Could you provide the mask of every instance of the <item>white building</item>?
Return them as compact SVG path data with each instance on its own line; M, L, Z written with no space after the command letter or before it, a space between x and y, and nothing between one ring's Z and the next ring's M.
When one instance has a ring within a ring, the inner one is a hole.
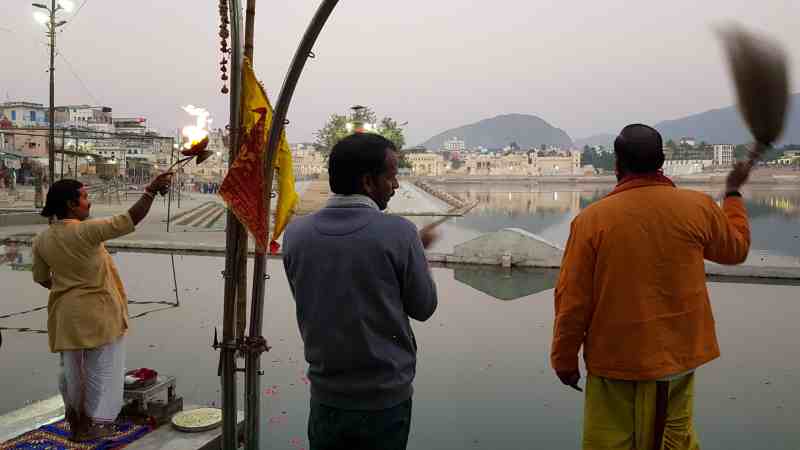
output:
M13 127L44 127L49 125L48 118L49 109L42 104L29 102L16 101L11 102L0 103L0 119L4 117L11 121Z
M670 176L682 176L702 173L704 169L710 167L714 164L714 160L684 159L670 159L665 161L662 169L665 175Z
M118 118L113 118L112 121L114 128L117 133L145 134L148 130L147 125L147 119L142 117L122 117Z
M575 151L530 151L526 153L511 153L506 155L484 154L472 154L468 155L459 171L468 175L505 176L574 176L582 174L581 165L581 152Z
M113 127L112 108L105 106L75 105L56 106L56 122L59 127L74 128L86 128L98 131L114 131Z
M734 145L730 144L718 144L713 146L713 165L723 167L728 167L732 166L735 160L734 157Z
M461 140L456 137L451 138L451 139L444 142L444 149L448 151L464 151L466 148L465 141Z
M327 174L327 158L311 144L306 144L300 143L298 144L291 144L292 162L295 178L317 177L323 174Z
M439 176L444 174L447 168L447 164L442 155L431 153L409 153L405 155L405 159L411 166L411 173L415 176Z

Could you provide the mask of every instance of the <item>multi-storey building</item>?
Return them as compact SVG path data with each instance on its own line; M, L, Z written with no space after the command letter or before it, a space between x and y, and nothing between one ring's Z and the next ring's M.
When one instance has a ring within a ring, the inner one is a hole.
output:
M735 160L734 155L734 145L730 144L717 144L713 146L713 163L715 166L726 167L732 166Z
M298 178L316 177L321 175L327 173L327 158L320 152L318 152L314 146L310 144L292 144L291 147L293 169L295 178L300 179Z
M444 150L451 151L463 151L466 149L466 145L465 141L460 139L456 137L454 137L444 142L443 147L444 145Z
M442 155L431 153L407 153L404 158L411 166L411 174L415 176L439 176L444 174L447 168L447 164Z
M551 150L549 151L530 151L526 153L510 153L505 155L487 154L473 154L467 156L463 165L458 171L467 175L526 176L549 176L580 175L581 153L577 151L561 151Z
M49 108L39 103L19 101L10 102L0 103L0 118L4 117L10 121L14 127L22 128L37 127L45 127L49 125L48 116Z
M705 169L710 167L715 163L710 159L669 159L664 162L662 169L665 175L674 176L691 175L701 173Z

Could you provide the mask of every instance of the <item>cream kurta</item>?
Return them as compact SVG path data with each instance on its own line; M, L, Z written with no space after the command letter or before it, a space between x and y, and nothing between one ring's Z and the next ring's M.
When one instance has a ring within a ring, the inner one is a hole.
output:
M130 216L126 213L108 218L82 221L74 220L64 220L53 224L34 239L33 248L33 279L40 283L52 279L48 307L48 330L50 350L54 352L96 348L114 341L125 333L128 328L127 297L116 267L102 242L132 233L135 228Z

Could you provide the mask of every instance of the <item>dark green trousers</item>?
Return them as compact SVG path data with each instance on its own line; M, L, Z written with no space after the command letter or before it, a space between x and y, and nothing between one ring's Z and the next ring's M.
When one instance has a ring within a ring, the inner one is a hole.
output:
M345 410L331 407L312 401L308 424L308 433L310 445L310 450L406 450L411 421L412 399L408 400L394 407L383 410L372 411L360 410Z

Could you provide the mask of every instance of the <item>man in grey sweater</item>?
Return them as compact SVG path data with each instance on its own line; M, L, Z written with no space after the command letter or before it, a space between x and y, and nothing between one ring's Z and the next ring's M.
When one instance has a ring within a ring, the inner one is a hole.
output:
M415 375L417 346L409 318L425 322L437 308L437 294L424 251L436 238L434 229L424 229L419 233L414 225L404 218L382 213L398 186L396 148L390 141L376 134L364 133L348 136L335 145L329 159L329 173L332 196L327 205L316 213L296 219L287 227L284 239L284 266L296 304L296 314L309 368L308 374L311 384L311 406L308 429L311 450L362 449L402 450L406 448L410 428L412 384Z

